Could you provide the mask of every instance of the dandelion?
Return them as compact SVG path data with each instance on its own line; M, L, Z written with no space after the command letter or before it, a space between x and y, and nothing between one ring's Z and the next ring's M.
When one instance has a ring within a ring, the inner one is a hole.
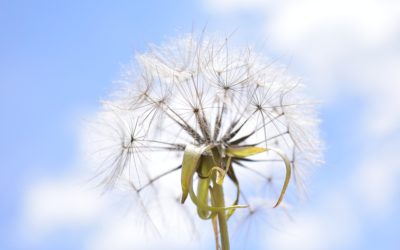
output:
M180 173L180 182L170 183L162 189L179 187L181 204L193 203L200 219L210 220L214 230L216 249L230 249L227 221L239 210L246 211L251 214L258 210L257 203L274 199L273 203L268 203L268 207L277 207L284 202L285 194L293 181L301 193L305 192L304 185L308 167L315 165L320 161L320 147L317 135L317 121L312 110L313 104L302 97L300 80L289 75L285 67L269 62L250 48L238 48L230 46L229 39L208 38L204 35L187 34L168 42L162 46L151 46L149 52L138 55L135 64L127 67L122 86L113 99L103 102L103 109L94 123L93 130L97 134L93 156L98 161L97 176L107 190L126 183L139 199L140 206L144 206L142 191L153 188L163 178L175 173ZM246 193L246 189L256 185L257 179L247 179L250 174L267 184L262 191L269 190L271 195L265 197L252 191ZM162 153L168 154L166 160L157 161ZM179 163L173 165L177 158Z

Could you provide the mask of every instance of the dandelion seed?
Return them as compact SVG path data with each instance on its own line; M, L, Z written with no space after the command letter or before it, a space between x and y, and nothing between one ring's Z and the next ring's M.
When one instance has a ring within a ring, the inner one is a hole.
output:
M217 245L224 249L230 249L227 222L238 210L245 211L250 215L266 207L278 207L284 200L286 190L296 191L289 185L291 174L300 192L304 192L304 180L308 167L317 164L321 160L320 145L318 138L318 123L312 109L313 105L301 96L299 80L288 75L287 69L265 60L251 48L240 49L229 46L229 39L212 39L188 33L161 46L151 46L150 52L139 55L133 69L128 69L128 77L124 81L124 87L115 98L104 103L103 109L94 125L96 138L93 156L98 162L98 178L102 178L102 184L109 188L128 182L131 190L138 197L146 196L144 191L161 183L163 179L174 174L180 174L182 180L168 183L168 187L180 192L180 203L190 202L196 206L198 217L212 222ZM264 183L261 194L250 190L257 182ZM254 200L263 201L252 204ZM141 207L146 203L140 202Z

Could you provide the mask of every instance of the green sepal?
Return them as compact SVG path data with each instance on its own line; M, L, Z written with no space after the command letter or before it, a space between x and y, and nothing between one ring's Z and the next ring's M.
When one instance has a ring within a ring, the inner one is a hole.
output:
M288 186L290 180L291 174L291 166L290 161L286 155L285 153L278 149L269 148L269 150L273 151L279 155L282 159L284 161L286 172L284 183L279 197L278 200L274 206L275 209L282 201Z
M181 175L181 182L182 194L181 203L183 204L185 201L189 193L190 187L192 186L192 182L193 176L199 166L201 159L202 154L206 151L211 147L211 145L205 146L197 146L189 144L187 144L185 149L183 157Z
M268 151L268 149L260 147L252 147L245 146L247 147L228 147L226 150L226 154L232 157L240 158L244 158L267 151Z
M210 179L208 178L200 178L198 181L197 191L198 197L199 202L206 203L208 202L209 195L208 197L209 191ZM200 218L205 220L211 218L210 211L208 210L204 210L199 207L197 207L197 212Z

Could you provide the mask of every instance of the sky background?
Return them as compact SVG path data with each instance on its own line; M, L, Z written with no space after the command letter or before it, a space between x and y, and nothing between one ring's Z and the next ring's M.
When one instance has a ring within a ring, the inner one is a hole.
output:
M268 56L288 65L290 73L303 77L307 94L320 101L321 135L325 143L325 164L315 170L309 185L309 200L293 210L294 221L282 223L278 230L265 224L246 245L254 249L400 249L400 161L399 157L400 139L400 2L386 0L264 1L260 0L146 1L0 1L0 201L0 249L137 249L147 241L135 236L137 229L128 216L120 217L121 211L110 197L99 197L96 190L82 188L82 182L87 170L82 164L80 151L81 129L86 119L94 114L100 107L100 100L107 97L115 87L113 81L119 78L122 65L129 63L137 52L145 52L149 43L160 44L168 38L184 33L202 29L206 24L209 31L228 34L237 28L235 40L239 43L262 44ZM186 243L176 243L181 237L177 236L158 241L163 247L184 248Z

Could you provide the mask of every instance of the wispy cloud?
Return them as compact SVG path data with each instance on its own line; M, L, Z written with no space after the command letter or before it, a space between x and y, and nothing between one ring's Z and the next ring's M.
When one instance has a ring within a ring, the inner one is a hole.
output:
M293 63L305 78L310 90L328 106L338 106L343 100L342 96L352 97L363 102L350 110L359 112L360 120L345 120L336 114L337 123L347 123L359 128L349 140L363 139L356 151L343 156L344 160L353 154L357 155L356 166L334 166L340 171L346 170L334 187L321 186L317 196L311 197L313 206L300 211L294 215L295 221L286 223L283 232L271 231L266 239L267 245L273 249L335 249L350 248L372 239L367 239L365 225L372 221L384 221L394 215L393 209L399 206L396 200L400 192L399 175L400 166L396 151L400 146L400 102L398 96L400 92L400 3L393 1L362 0L340 1L253 1L235 0L218 1L206 0L205 4L212 12L232 17L246 11L260 16L261 22L257 24L262 27L267 38L269 49L277 53L285 53L293 56ZM337 141L337 148L348 141ZM342 114L351 111L342 109Z
M21 237L27 245L39 245L50 235L68 228L84 234L81 244L84 249L108 250L115 249L159 249L166 246L176 249L184 249L188 247L195 250L199 245L198 238L200 234L195 234L191 220L182 215L182 207L170 197L165 197L163 207L168 216L161 212L154 202L148 204L148 210L144 211L135 201L133 195L117 193L102 194L101 190L91 188L87 183L83 184L76 180L83 180L81 175L43 179L32 185L24 197L24 212L20 222Z

